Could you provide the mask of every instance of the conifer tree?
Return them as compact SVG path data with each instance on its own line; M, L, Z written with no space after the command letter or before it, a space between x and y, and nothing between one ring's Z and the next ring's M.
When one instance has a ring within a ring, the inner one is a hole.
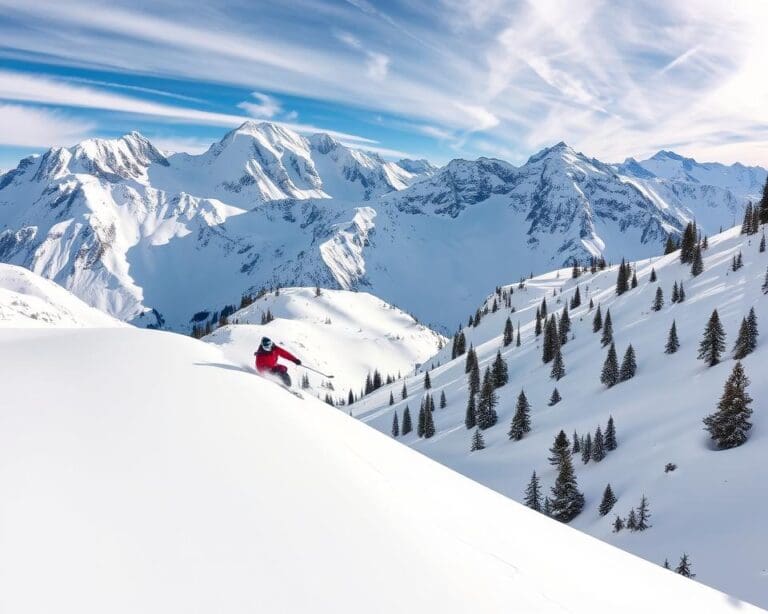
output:
M571 329L571 321L570 319L567 304L563 309L559 323L559 343L561 346L566 344L568 339L568 335Z
M477 361L475 361L471 368L468 379L469 390L470 395L474 395L478 393L480 389L480 378L479 365Z
M766 273L763 284L762 283L761 289L763 293L764 294L768 294L768 269L767 267Z
M514 330L511 321L510 317L507 317L503 333L503 343L504 347L508 346L512 343Z
M541 304L540 309L542 319L546 319L548 314L547 307L546 297L544 297Z
M551 516L551 501L549 497L545 495L544 502L542 508L542 513L546 516Z
M582 461L585 465L591 460L592 448L592 441L591 434L587 433L586 437L582 441L581 447Z
M473 345L471 345L467 353L465 364L465 373L470 373L473 367L473 365L477 363L477 356L475 351Z
M752 426L749 420L753 411L750 406L752 399L746 389L750 381L745 373L741 362L737 361L724 386L724 390L715 412L704 419L705 428L709 433L711 438L721 450L737 447L745 443L748 438L748 433Z
M636 513L634 508L632 508L629 513L627 519L626 524L626 528L632 531L637 531L637 522Z
M693 223L689 222L684 231L680 246L680 262L684 264L691 263L693 259L695 245L697 238Z
M424 437L428 439L435 435L436 430L434 422L433 407L432 403L431 398L427 403L427 408L425 411Z
M469 430L475 427L477 418L476 413L476 407L474 395L470 394L468 400L465 416L465 427Z
M571 300L570 305L571 309L575 309L581 305L581 299L580 290L579 286L577 286L574 294Z
M594 303L592 298L590 296L589 307L589 311L591 311L594 307Z
M516 346L519 347L521 346L521 338L520 327L520 323L518 323L518 326L516 338Z
M679 286L679 290L678 303L684 302L686 297L683 282L681 281Z
M653 269L653 266L650 275L649 282L652 283L657 281L657 275L654 267Z
M508 382L508 369L506 361L503 358L499 350L492 366L492 377L494 385L497 389L503 386Z
M766 250L766 240L764 232L759 243L759 253L764 253Z
M698 358L704 360L710 367L719 363L723 352L725 351L725 333L721 324L717 310L715 309L710 317L704 332L704 335L699 347Z
M606 314L602 329L601 344L604 347L608 345L613 343L613 329L611 316L609 308L606 312Z
M535 322L535 336L538 337L542 332L542 319L539 308L537 308Z
M598 509L600 516L604 516L608 514L616 503L617 499L614 494L611 487L610 482L606 487L603 494L601 502Z
M695 575L692 571L692 568L687 554L684 553L681 557L680 561L676 567L675 572L687 578L695 579Z
M670 570L671 568L667 558L665 558L663 565L663 566L665 569Z
M555 438L552 447L548 448L551 454L547 459L552 466L559 467L565 458L565 457L570 455L570 443L564 431L560 430L558 434Z
M441 391L440 402L440 408L443 409L447 406L447 403L446 396L444 391L445 390Z
M406 384L404 380L401 392L401 399L404 400L407 398L408 394Z
M662 287L658 286L656 291L654 300L652 304L652 309L655 311L659 311L663 308L664 302Z
M601 307L602 306L598 305L593 319L593 332L597 332L600 331L603 325L602 320Z
M556 347L550 377L558 381L565 375L565 368L561 349L558 343Z
M348 395L348 399L347 401L348 405L352 405L355 401L354 393L353 393L352 389L350 389Z
M704 270L703 261L701 251L701 245L697 243L694 249L693 258L691 264L691 274L695 277L701 274Z
M619 374L619 381L623 382L635 377L637 367L635 353L632 345L630 344L627 349L623 358Z
M561 396L559 392L555 386L552 393L548 404L549 406L553 406L557 404L561 400Z
M609 388L619 382L619 369L617 356L614 343L611 343L606 359L603 366L600 381Z
M601 428L598 426L595 433L595 436L592 442L591 456L591 460L595 462L599 462L605 458L606 453L604 445L604 440Z
M392 427L392 436L396 438L397 437L399 436L400 432L397 412L395 411L394 413Z
M638 284L637 276L636 275L636 271L633 271L633 272L630 285L632 289L637 288Z
M629 290L629 281L627 273L627 269L626 264L623 258L619 266L616 284L616 294L621 295Z
M429 374L429 370L425 372L424 381L424 389L426 390L431 389L431 382Z
M485 444L483 436L479 429L475 429L472 439L471 450L472 452L481 450L485 449Z
M412 431L412 422L409 408L406 404L403 415L402 431L402 435L406 435Z
M579 491L576 477L571 457L570 450L567 450L559 466L558 476L551 490L552 498L550 515L561 522L568 523L581 512L584 506L584 495Z
M540 483L535 471L534 471L524 493L524 504L533 510L541 512L542 510L542 496Z
M749 202L745 208L745 212L741 228L741 235L749 235L753 234L752 224L753 220L753 206L751 202Z
M752 349L750 341L749 327L746 318L742 318L741 324L739 330L733 349L733 357L738 360L742 359L746 356L751 353Z
M613 523L613 532L617 533L624 529L624 523L623 519L619 516L617 515Z
M390 392L389 403L390 406L394 405L394 399L393 394L394 393Z
M673 303L677 303L679 299L679 289L676 280L673 285L673 287L671 295L671 302Z
M573 438L572 451L572 455L575 455L581 452L581 441L577 434L577 433L574 429Z
M676 243L672 235L668 233L664 251L664 254L667 255L673 252L678 248Z
M671 354L676 353L680 346L677 333L676 327L676 323L673 319L673 322L669 331L667 341L665 347L665 354Z
M478 398L477 409L477 426L482 430L489 428L496 424L498 418L495 408L497 404L497 397L493 380L489 369L486 369Z
M754 351L757 346L758 329L757 322L757 318L755 312L754 307L751 307L747 319L748 332L749 344L750 351Z
M417 426L417 436L420 438L424 436L426 423L426 414L429 412L425 410L425 405L422 399L420 406L418 417Z
M512 420L508 434L509 439L518 441L522 439L526 433L530 432L531 428L530 413L530 405L523 390L521 390L517 400L515 413Z
M611 451L615 450L618 446L616 433L614 421L611 415L607 423L605 434L605 439L604 443L606 451Z
M637 509L637 523L636 530L643 531L651 527L648 521L651 515L649 510L648 501L645 495L643 493L641 500L641 502Z

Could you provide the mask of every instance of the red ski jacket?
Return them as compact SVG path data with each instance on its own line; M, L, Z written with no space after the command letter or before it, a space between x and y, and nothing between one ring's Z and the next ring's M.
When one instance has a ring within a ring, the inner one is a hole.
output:
M271 371L277 365L279 357L289 360L297 364L300 364L300 360L287 351L277 345L273 345L273 349L268 352L259 346L259 348L256 354L256 368L258 372Z

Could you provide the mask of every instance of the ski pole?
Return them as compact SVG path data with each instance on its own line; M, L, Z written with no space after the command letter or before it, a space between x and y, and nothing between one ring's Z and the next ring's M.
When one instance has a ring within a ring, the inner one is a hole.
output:
M318 370L303 364L299 365L301 367L308 370L316 373L326 378L330 379L334 378L334 375L328 374L326 374Z

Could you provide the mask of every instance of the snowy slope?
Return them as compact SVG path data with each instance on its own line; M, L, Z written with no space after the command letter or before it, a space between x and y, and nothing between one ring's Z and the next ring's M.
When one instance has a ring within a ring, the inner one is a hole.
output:
M516 611L604 613L680 610L717 613L758 611L752 607L624 553L530 511L434 463L318 401L298 399L227 361L217 347L174 334L125 328L81 331L12 331L0 337L2 404L0 411L0 582L0 610L9 614L58 613L307 612L502 612L513 604Z
M0 328L15 328L55 326L60 327L119 327L121 323L103 312L89 306L60 286L21 267L10 265L0 264Z
M768 253L758 253L759 237L742 237L737 227L711 239L704 255L705 273L692 279L687 265L680 265L677 253L636 263L639 286L620 297L615 296L616 268L572 280L570 268L528 279L523 290L512 284L515 313L503 308L484 317L478 327L466 329L467 339L477 347L483 371L496 355L507 315L522 327L522 345L501 348L509 366L510 382L499 390L499 424L484 432L487 449L470 454L470 433L463 426L467 401L465 357L450 361L450 345L425 364L443 364L430 372L434 395L447 394L448 407L435 412L436 437L420 441L413 432L400 441L518 501L534 469L548 492L556 477L547 452L559 430L584 435L600 425L603 431L610 415L615 419L620 447L599 464L576 461L577 478L586 498L586 508L570 525L660 565L667 557L673 565L684 551L691 555L697 579L766 607L767 603L765 553L768 543L760 511L767 502L759 476L768 455L768 422L764 411L768 398L768 381L764 376L768 352L765 329L768 318L768 297L760 291L768 264ZM729 356L720 364L708 369L696 356L704 327L713 309L717 308L726 331L728 352L732 348L740 321L754 306L763 334L757 350L743 361L754 400L753 431L746 445L723 453L711 450L701 420L713 411L735 362ZM545 295L551 314L571 298L578 283L583 305L571 313L573 339L562 348L567 375L555 384L564 399L552 408L547 405L555 383L550 377L551 366L541 363L541 338L534 338L533 314ZM589 297L604 310L610 307L619 360L630 342L637 352L638 370L636 378L606 390L599 380L606 353L592 327ZM410 397L402 402L395 384L396 407L388 407L389 386L352 405L353 412L379 431L389 434L394 409L401 417L406 403L415 417L423 394L423 375L406 380ZM653 528L641 533L612 533L611 521L638 505L643 494L649 496ZM509 441L507 435L518 394L523 388L532 406L532 431L520 442ZM612 513L601 519L596 510L607 482L619 498ZM682 349L672 356L663 353L668 329L675 319ZM673 282L683 280L688 300L677 304L669 302ZM666 303L659 313L649 309L658 286L663 289ZM731 269L731 259L741 249L745 266L735 273ZM658 272L658 283L648 282L652 267ZM677 471L664 473L666 463L676 463Z
M765 175L763 169L727 167L724 180L715 165L700 165L684 175L646 161L618 166L601 163L561 143L538 152L519 168L497 159L455 160L439 170L422 160L384 161L379 155L347 147L324 133L305 137L277 124L246 122L199 155L165 154L137 132L112 140L93 139L25 159L0 179L0 261L24 266L66 287L89 304L127 321L188 331L192 314L236 302L243 292L278 286L313 286L369 291L438 327L451 330L499 279L514 279L600 254L611 260L644 258L658 252L669 233L676 233L694 216L703 232L711 234L738 218L746 197Z
M232 324L217 329L204 339L220 346L229 359L245 368L253 368L253 351L258 348L262 336L266 336L296 355L306 364L325 373L333 374L333 392L326 387L329 380L288 363L290 375L297 387L303 374L308 375L312 392L324 398L327 392L335 399L344 398L350 388L359 391L367 375L378 369L383 376L412 373L414 367L433 355L447 341L402 311L369 294L323 289L321 296L315 296L315 288L285 288L277 295L272 291L251 305L233 314L229 319ZM261 317L269 311L276 319L261 326Z

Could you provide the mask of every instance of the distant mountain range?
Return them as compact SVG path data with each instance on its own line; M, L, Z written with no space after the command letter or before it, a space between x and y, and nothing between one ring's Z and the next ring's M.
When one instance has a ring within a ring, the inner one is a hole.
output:
M89 304L127 321L186 330L194 313L237 302L241 293L265 286L314 285L346 289L366 289L446 331L454 328L496 283L601 254L611 259L644 257L659 253L668 233L677 233L694 217L704 232L712 233L739 220L745 201L758 198L766 178L765 168L701 163L664 151L647 160L610 165L574 151L563 142L541 151L519 168L498 159L454 160L440 169L423 160L386 161L377 155L347 147L324 133L305 137L276 124L247 122L199 155L166 154L137 132L112 140L95 139L26 158L0 177L0 262L22 265L65 286Z

